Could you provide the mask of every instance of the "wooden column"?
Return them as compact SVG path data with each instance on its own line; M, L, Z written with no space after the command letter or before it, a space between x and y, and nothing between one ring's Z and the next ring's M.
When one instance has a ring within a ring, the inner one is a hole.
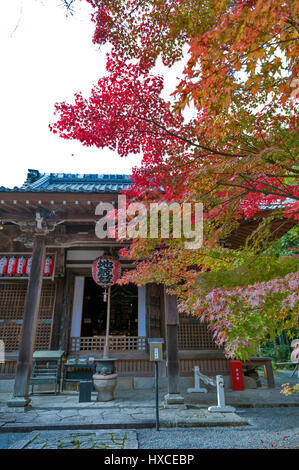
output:
M179 319L177 303L177 296L167 294L164 288L165 323L166 328L166 356L167 364L168 386L168 393L165 397L166 404L173 405L184 403L184 399L179 393L179 367L178 344L178 331Z
M60 328L62 318L62 308L65 292L65 254L66 250L63 248L56 248L55 275L56 281L56 290L54 312L53 316L51 333L50 348L52 350L59 350Z
M74 286L75 276L70 270L66 270L66 273L64 281L64 290L63 301L61 306L62 312L60 327L59 342L59 349L64 351L66 355L68 352L71 323L72 309L74 293Z
M30 401L28 397L28 393L32 363L32 358L36 333L38 318L41 291L45 256L45 238L41 235L36 235L34 241L33 248L31 269L28 286L24 314L21 339L16 374L14 389L14 398L8 402L8 406L26 406Z
M58 350L59 348L60 327L61 323L62 312L62 308L64 296L64 278L60 278L56 280L56 291L54 311L52 323L51 337L50 342L50 350Z

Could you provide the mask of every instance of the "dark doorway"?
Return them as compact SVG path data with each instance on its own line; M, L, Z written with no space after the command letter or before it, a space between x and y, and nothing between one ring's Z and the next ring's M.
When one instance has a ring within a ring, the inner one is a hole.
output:
M110 335L121 336L138 336L138 291L137 286L130 284L125 286L121 286L115 285L111 287L111 303L110 326ZM81 331L81 337L105 336L106 332L106 322L107 302L104 302L104 288L96 284L91 277L86 277L85 281L82 318Z

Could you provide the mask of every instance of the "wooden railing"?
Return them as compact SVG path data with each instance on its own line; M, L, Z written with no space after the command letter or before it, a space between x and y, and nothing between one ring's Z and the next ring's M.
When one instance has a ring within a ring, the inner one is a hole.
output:
M109 351L144 351L146 343L146 337L131 336L110 336L109 339ZM92 337L70 337L70 352L87 351L100 351L104 349L105 340L105 336L96 336Z

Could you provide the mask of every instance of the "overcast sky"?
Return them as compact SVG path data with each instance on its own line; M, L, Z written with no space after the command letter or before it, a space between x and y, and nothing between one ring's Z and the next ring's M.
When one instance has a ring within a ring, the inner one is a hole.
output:
M0 122L1 136L0 151L1 157L0 184L8 187L19 186L25 181L28 167L43 172L104 173L129 173L132 167L140 162L140 157L122 158L110 151L83 147L78 141L66 141L51 133L48 128L48 124L53 118L54 102L62 100L71 101L75 92L82 91L87 96L93 83L105 72L105 51L92 43L93 27L90 20L90 9L86 2L76 1L76 14L67 17L60 0L1 0L0 5L0 82L1 104Z

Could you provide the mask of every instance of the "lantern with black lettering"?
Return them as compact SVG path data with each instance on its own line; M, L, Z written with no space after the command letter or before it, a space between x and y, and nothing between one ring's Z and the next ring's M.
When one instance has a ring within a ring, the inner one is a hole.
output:
M46 257L44 267L44 275L47 276L51 276L53 272L54 262L53 258L51 257Z
M0 276L5 276L7 273L8 265L9 261L8 257L5 256L1 258L0 263Z
M19 258L17 262L16 274L19 276L23 276L24 275L26 271L27 259L22 256L22 257Z
M9 260L7 271L7 275L12 276L16 274L17 264L17 258L15 257L11 257Z
M114 285L117 281L119 277L119 261L111 257L105 255L98 258L98 259L93 262L92 270L93 280L99 285L104 287L108 287Z

